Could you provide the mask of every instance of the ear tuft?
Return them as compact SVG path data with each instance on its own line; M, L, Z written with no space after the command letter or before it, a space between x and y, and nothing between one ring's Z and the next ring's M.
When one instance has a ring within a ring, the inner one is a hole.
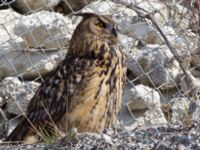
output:
M96 14L87 12L85 13L77 13L73 15L78 16L82 16L84 20L85 19L86 19L90 17L97 16Z

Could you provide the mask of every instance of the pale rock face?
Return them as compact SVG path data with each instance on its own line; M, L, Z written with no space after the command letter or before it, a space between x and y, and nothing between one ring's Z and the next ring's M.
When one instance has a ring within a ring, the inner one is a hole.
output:
M158 92L153 89L152 89L147 86L142 85L138 85L134 86L129 84L129 85L126 86L124 94L124 103L125 103L129 106L130 110L134 111L146 109L159 108L161 105L160 100L160 96Z
M62 0L16 0L10 5L15 9L17 9L20 13L27 14L25 13L30 13L41 10L51 10Z
M64 54L65 54L67 50L66 49L62 50L54 50L44 51L36 49L32 51L29 50L24 52L21 50L9 51L7 52L2 54L2 60L1 58L0 63L2 63L2 65L0 65L0 76L2 77L13 76L17 76L22 77L25 79L32 79L45 75L53 69L57 64L59 62L64 59Z
M40 84L32 81L33 82L21 82L18 78L12 77L8 77L4 79L3 79L1 83L0 84L0 96L3 100L4 105L6 103L7 103L6 106L8 112L13 114L17 114L18 115L24 113L22 112L26 112L27 104L28 106L29 102L34 94L34 91L38 88Z
M131 84L127 84L124 93L123 99L122 110L119 117L122 123L131 127L137 126L140 127L145 127L157 125L162 125L167 123L167 122L163 113L160 108L161 105L160 100L160 96L158 92L146 86L142 85L138 85L134 86Z
M8 10L0 10L0 38L0 50L1 48L0 54L0 56L3 50L16 49L20 47L25 47L25 43L24 43L22 38L14 34L13 30L17 21L17 18L20 17L21 17L21 15L17 13L12 11L11 9L6 9Z
M200 121L200 117L199 119L200 113L200 100L199 99L192 101L190 104L189 108L189 112L191 115L191 119L196 121Z
M195 96L197 93L198 95L198 91L200 88L200 79L193 76L191 72L187 71L187 76L186 76L183 74L179 77L180 81L179 86L180 84L181 90L183 93L189 93Z
M26 79L32 79L44 75L53 69L56 65L59 62L63 59L65 54L67 51L66 47L73 31L74 27L69 19L70 18L66 18L60 14L55 13L46 11L41 12L36 13L26 16L21 16L16 18L15 25L10 31L14 31L16 37L20 38L24 46L22 46L16 43L17 47L13 49L11 46L0 51L0 57L3 59L0 59L0 75L1 77L21 75L20 76ZM44 47L46 48L36 49L39 47ZM7 42L12 41L6 38Z
M133 53L128 55L128 68L134 75L139 77L139 81L143 84L153 86L160 86L161 89L166 89L173 88L178 85L176 84L178 75L181 73L180 67L178 63L174 58L171 52L165 45L161 46L157 45L146 45L146 46L137 51L133 52Z
M21 17L16 24L15 28L14 29L14 33L18 36L22 37L26 43L27 47L34 48L40 47L51 48L61 48L67 45L68 42L70 38L74 28L70 20L62 15L57 13L45 11L41 11L30 15Z
M86 5L95 0L15 0L15 1L11 3L11 7L16 11L22 14L29 14L44 10L60 12L61 13L68 14L74 12L72 11L77 11L81 9Z
M172 99L171 103L170 103L172 111L172 115L171 122L175 124L184 124L186 121L186 119L190 119L189 114L189 103L190 103L188 99L183 97L184 98L176 98Z

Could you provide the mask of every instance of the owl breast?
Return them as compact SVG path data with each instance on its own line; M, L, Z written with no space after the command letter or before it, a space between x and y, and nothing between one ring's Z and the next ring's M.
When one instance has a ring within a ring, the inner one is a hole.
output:
M79 132L102 132L102 129L109 128L116 122L119 111L121 107L121 104L126 71L125 57L121 51L117 48L110 49L112 48L105 45L106 50L105 57L100 62L97 58L95 61L89 61L87 65L83 66L80 70L88 73L81 76L77 76L70 81L72 86L73 84L78 81L79 86L74 87L72 91L69 95L69 99L73 100L70 105L69 109L63 117L60 126L64 130L68 130L72 128L77 128Z

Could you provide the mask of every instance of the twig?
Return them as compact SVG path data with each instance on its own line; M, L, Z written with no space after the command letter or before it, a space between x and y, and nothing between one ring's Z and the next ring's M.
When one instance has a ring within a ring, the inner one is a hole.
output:
M138 15L138 16L142 18L146 18L149 19L159 32L162 37L164 40L164 41L172 53L179 64L183 72L188 79L191 84L191 88L193 89L194 88L194 84L192 79L191 79L184 66L182 63L182 62L178 54L174 48L173 48L168 39L163 32L156 21L155 20L152 14L156 13L158 11L154 10L156 11L150 13L144 9L140 7L136 6L135 7L132 3L128 4L124 2L119 1L119 2L116 3L120 4L126 6L126 7L131 9L135 11Z

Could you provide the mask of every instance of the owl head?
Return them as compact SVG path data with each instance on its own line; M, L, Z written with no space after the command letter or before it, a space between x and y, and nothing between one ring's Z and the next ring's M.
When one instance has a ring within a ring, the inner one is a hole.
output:
M111 45L115 45L118 44L119 40L118 29L116 24L112 18L112 16L110 15L97 15L93 13L80 13L75 15L80 16L82 16L82 20L77 26L74 31L74 32L70 41L70 46L73 51L79 54L83 53L90 50L89 46L93 46L93 49L98 49L98 45L100 45L103 43L107 43Z

